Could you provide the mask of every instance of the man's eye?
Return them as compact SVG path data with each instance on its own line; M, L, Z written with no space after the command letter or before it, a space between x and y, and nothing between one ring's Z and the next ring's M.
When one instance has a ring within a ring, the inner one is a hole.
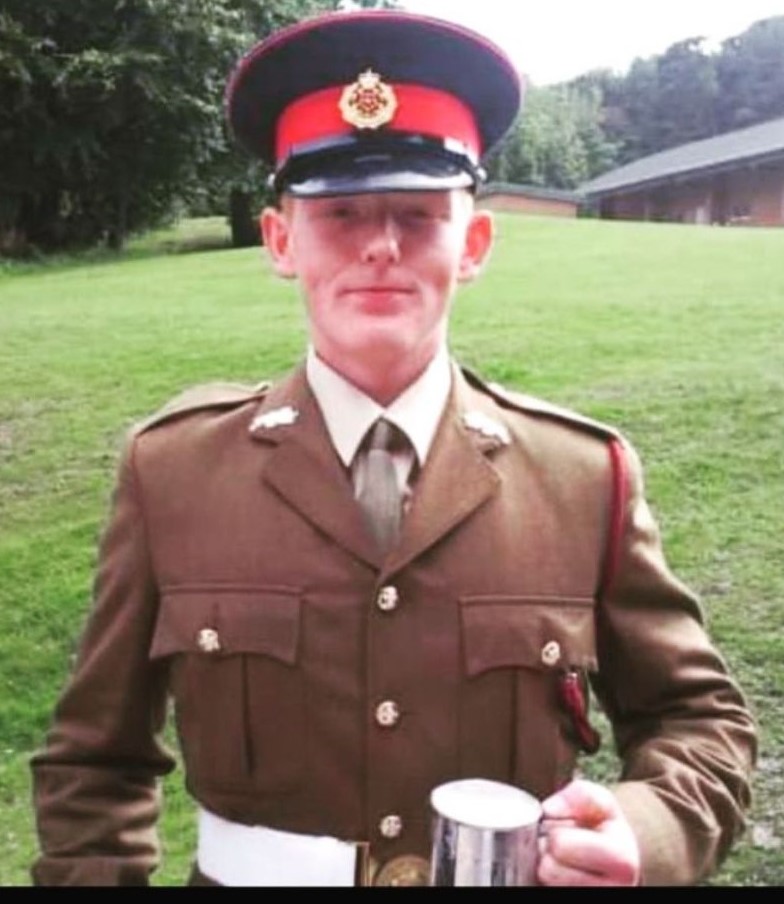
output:
M435 218L432 211L423 207L412 207L404 211L402 215L402 222L413 228L423 228L434 222Z

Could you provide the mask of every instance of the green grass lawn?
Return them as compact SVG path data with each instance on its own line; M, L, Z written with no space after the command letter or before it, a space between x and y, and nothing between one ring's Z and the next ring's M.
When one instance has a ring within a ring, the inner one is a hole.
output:
M710 629L745 688L760 722L762 745L753 823L713 884L776 885L784 883L784 638L780 629L784 582L784 230L739 229L498 216L499 240L486 274L456 299L451 343L458 357L490 378L615 423L636 443L646 465L649 496L662 526L670 563L701 594ZM304 320L294 287L273 277L261 250L229 250L220 222L198 223L136 241L125 254L0 267L0 852L0 885L26 885L34 846L27 759L41 739L71 659L90 593L96 540L104 518L119 444L127 427L190 384L217 379L253 382L275 376L299 360L305 339ZM193 813L176 774L168 782L162 832L166 857L155 884L180 884L188 872ZM584 763L586 774L606 778L615 768L607 737L603 754Z

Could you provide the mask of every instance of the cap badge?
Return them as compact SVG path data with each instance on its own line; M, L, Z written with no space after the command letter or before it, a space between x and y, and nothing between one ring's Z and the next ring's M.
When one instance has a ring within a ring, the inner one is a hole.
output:
M282 426L286 426L294 424L299 415L299 410L287 405L282 407L265 412L255 417L250 426L249 431L252 433L259 429L270 429Z
M389 85L384 83L379 75L368 68L366 71L360 74L355 82L345 87L340 98L339 107L344 121L358 129L376 129L390 122L394 117L398 104L394 89Z
M510 445L511 439L508 428L503 424L478 411L470 411L464 414L463 419L466 427L479 433L481 436L497 440L503 445Z

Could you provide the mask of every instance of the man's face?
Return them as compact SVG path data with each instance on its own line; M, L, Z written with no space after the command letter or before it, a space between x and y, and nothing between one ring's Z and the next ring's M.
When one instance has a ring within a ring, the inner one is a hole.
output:
M279 275L299 279L307 308L311 338L319 357L343 373L347 360L366 367L386 368L404 358L415 368L423 369L446 336L449 308L456 284L474 278L491 245L492 224L488 214L474 211L471 196L460 191L382 193L310 199L285 198L281 211L266 209L261 218L265 241Z

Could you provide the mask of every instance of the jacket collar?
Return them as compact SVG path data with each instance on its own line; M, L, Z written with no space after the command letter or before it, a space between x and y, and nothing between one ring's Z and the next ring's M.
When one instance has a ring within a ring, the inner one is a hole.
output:
M354 499L349 475L332 445L321 411L309 386L303 365L273 387L252 415L248 431L254 441L276 448L266 459L262 479L306 519L354 555L382 571L382 577L401 568L462 523L499 489L500 480L492 459L501 454L510 443L509 431L502 419L503 414L490 397L470 386L454 362L450 395L437 428L430 452L415 486L411 507L405 519L400 543L382 563L368 534L359 508Z

